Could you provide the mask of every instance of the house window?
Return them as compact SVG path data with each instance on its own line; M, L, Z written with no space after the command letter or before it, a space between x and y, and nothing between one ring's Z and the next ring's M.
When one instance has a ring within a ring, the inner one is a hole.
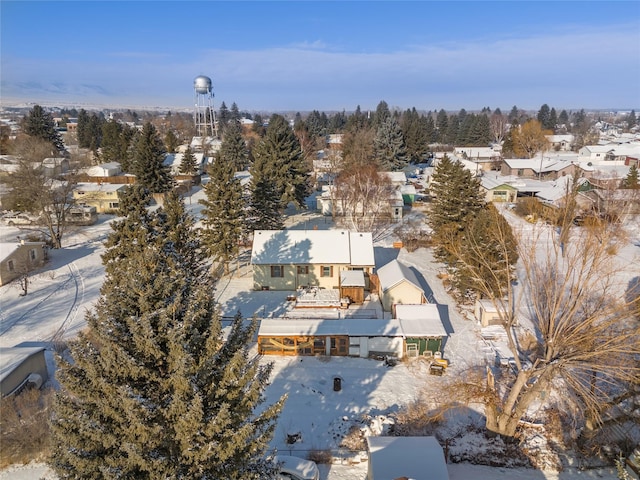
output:
M8 268L9 271L11 272L15 271L15 267L14 262L13 260L9 260L7 264Z
M284 277L284 267L280 265L274 265L270 267L271 269L271 277L274 278L280 278Z
M321 277L333 277L333 266L322 266L321 269Z
M29 251L29 254L31 261L35 261L37 257L37 254L35 249L33 249Z
M299 274L303 274L305 275L309 273L309 267L307 266L297 266L297 273Z
M119 207L119 203L117 202L109 202L109 208L112 209L118 209Z
M517 176L522 176L524 174L524 170L522 169L518 169L517 172Z

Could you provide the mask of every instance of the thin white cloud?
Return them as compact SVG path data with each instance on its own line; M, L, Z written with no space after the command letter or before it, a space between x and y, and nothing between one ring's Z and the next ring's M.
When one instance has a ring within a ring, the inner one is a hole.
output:
M592 28L585 31L570 27L565 31L541 32L535 35L465 42L419 45L391 52L367 53L339 51L319 41L290 45L286 47L249 50L211 50L200 52L199 57L175 63L172 58L145 54L141 52L127 52L130 59L140 55L139 62L126 62L124 70L111 62L76 64L72 59L53 65L46 60L31 62L12 59L3 60L3 89L36 78L43 84L56 83L101 86L108 96L127 98L131 101L154 97L159 105L165 98L168 105L191 105L192 81L198 73L212 77L217 98L238 104L241 108L310 110L337 107L350 109L360 104L372 108L381 100L406 108L415 107L474 108L489 105L505 107L516 103L525 107L546 103L569 107L599 108L619 106L636 107L640 105L640 86L630 79L640 78L640 33L635 25L619 25L606 28Z

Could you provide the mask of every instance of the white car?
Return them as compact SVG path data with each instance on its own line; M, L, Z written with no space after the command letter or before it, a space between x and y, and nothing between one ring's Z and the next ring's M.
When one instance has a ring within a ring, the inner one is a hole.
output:
M297 457L284 455L274 457L273 461L279 466L279 473L276 478L279 480L319 480L319 471L315 462Z
M25 214L10 213L2 216L2 221L6 224L10 226L19 225L30 225L35 222L35 219Z

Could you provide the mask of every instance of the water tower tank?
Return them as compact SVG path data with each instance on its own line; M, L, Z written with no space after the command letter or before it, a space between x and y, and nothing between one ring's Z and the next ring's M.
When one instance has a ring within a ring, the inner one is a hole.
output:
M201 94L207 94L211 93L212 87L212 82L210 78L202 75L195 78L194 82L194 86L196 93Z

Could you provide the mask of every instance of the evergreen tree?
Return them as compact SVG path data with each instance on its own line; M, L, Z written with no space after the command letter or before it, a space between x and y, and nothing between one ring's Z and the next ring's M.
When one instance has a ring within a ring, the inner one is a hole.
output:
M240 180L235 177L235 168L234 164L218 156L213 165L209 167L210 180L204 187L206 198L199 201L204 207L202 211L204 227L201 231L202 242L210 257L215 261L224 264L225 273L229 273L229 262L239 254L239 243L243 233L244 215L244 209L243 192Z
M142 130L137 137L133 148L131 165L132 173L136 175L138 183L153 193L163 193L169 191L173 185L173 181L168 167L163 164L165 157L164 145L159 137L155 128L150 122L146 122Z
M445 110L441 109L437 115L436 121L436 125L438 136L438 141L441 143L447 143L448 127L448 116Z
M549 129L555 132L556 127L557 129L558 121L558 117L555 108L551 108L551 110L549 116Z
M466 225L484 206L485 202L479 187L479 180L473 176L459 161L452 161L446 154L437 164L434 170L430 191L432 198L429 224L433 230L436 243L448 241L463 231ZM440 246L436 251L436 255L443 260L448 258L444 249Z
M298 139L283 116L275 114L271 117L265 136L257 144L253 150L254 164L259 164L261 169L265 170L275 183L279 201L282 209L286 208L289 202L293 202L297 208L305 208L305 199L310 189L310 182L309 177L310 169L304 160Z
M491 141L492 134L491 133L491 127L489 119L486 113L479 115L473 115L473 121L468 134L468 144L472 146L487 146Z
M128 156L128 151L136 132L130 127L114 120L109 120L102 124L101 160L105 162L119 162L123 171L128 172L130 167Z
M521 117L519 109L514 105L511 110L508 116L508 120L511 125L518 124L520 123Z
M275 180L270 176L269 171L265 167L263 159L260 157L254 161L251 170L251 174L249 204L246 216L246 224L247 234L251 234L255 230L279 230L284 228L284 220L277 186Z
M387 102L383 100L384 101L380 101L376 108L376 110L373 116L372 123L375 129L378 129L391 115Z
M428 146L430 142L432 132L429 128L429 125L425 117L418 114L417 110L414 108L404 112L401 121L401 127L406 146L407 156L409 162L418 163L424 160L428 153Z
M195 156L192 151L190 146L187 146L186 150L183 152L179 168L179 173L186 175L195 175L198 169L197 160Z
M168 130L164 138L164 142L167 152L171 153L175 153L179 143L179 141L173 130Z
M398 171L403 169L407 164L407 152L403 134L398 122L391 116L387 116L378 127L374 141L375 157L381 171Z
M55 399L55 412L51 424L53 443L50 464L60 478L108 479L113 478L159 479L198 478L257 479L272 476L274 467L263 458L285 398L257 413L270 372L270 366L262 367L248 354L256 326L255 320L247 324L237 315L227 339L223 340L220 320L211 297L213 284L198 253L199 247L192 223L177 195L169 195L165 206L151 213L124 200L129 208L127 218L114 222L104 259L107 274L95 311L87 315L88 329L70 343L70 359L58 357L60 390ZM131 189L134 198L143 190Z
M347 131L352 133L368 128L370 122L369 121L364 113L363 114L360 107L359 104L353 114L348 117L345 128Z
M558 123L561 125L568 126L569 121L569 117L567 112L563 109L560 113L558 117Z
M223 101L220 107L217 119L218 125L219 134L224 135L225 130L230 119L230 113L224 101Z
M640 179L638 169L636 165L632 164L630 168L627 176L623 179L621 187L627 189L640 189Z
M236 103L234 102L233 101L230 111L229 118L230 122L239 123L241 119L241 115L238 107Z
M454 284L461 293L471 290L478 294L489 289L495 297L501 298L507 290L513 276L513 269L518 259L517 244L510 225L498 210L491 204L487 204L484 208L480 209L465 227L460 237L461 244L458 250L461 256L453 270Z
M637 120L635 110L631 110L627 118L627 127L630 129L636 126L637 124Z
M550 108L547 104L543 104L537 114L537 120L541 125L543 129L548 130L553 129L555 125L551 125L551 113Z
M44 110L40 105L35 105L29 112L27 116L23 119L22 126L24 133L30 136L44 140L50 143L55 150L54 155L65 150L64 144L59 132L56 129L52 115Z
M221 162L232 164L234 171L242 171L247 169L249 155L247 145L242 134L242 128L239 122L231 122L227 128L221 144L220 153Z

